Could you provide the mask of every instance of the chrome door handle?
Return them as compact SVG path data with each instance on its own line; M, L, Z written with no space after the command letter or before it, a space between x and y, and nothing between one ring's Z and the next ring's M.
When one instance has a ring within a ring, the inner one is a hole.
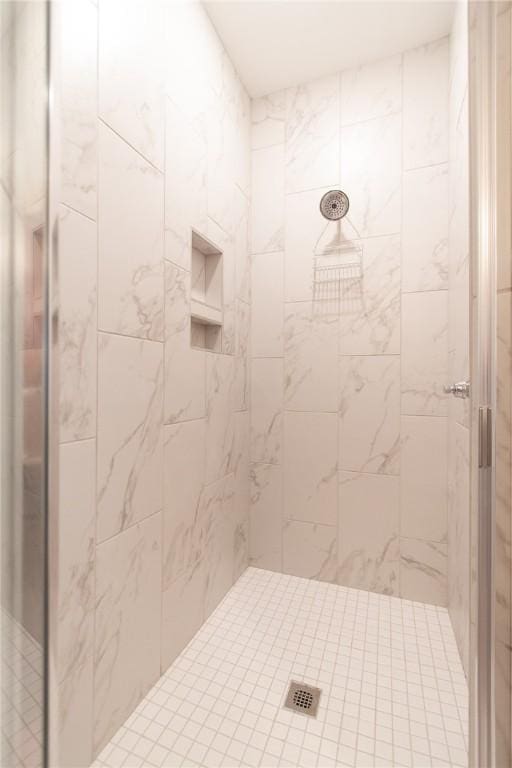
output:
M470 383L466 381L462 381L450 385L444 386L444 392L447 394L453 394L455 397L464 399L469 398L470 394Z

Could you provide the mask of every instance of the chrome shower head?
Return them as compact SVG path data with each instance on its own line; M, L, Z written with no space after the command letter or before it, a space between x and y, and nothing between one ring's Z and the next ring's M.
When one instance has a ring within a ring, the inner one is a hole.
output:
M320 203L320 211L324 218L328 220L339 220L345 216L349 209L349 198L342 190L332 190L325 193L322 197Z

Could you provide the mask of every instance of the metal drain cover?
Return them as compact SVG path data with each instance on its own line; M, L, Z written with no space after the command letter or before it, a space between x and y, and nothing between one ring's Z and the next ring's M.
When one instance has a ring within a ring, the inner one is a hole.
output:
M287 695L285 700L284 707L310 716L316 717L318 707L321 693L321 689L302 683L291 681Z

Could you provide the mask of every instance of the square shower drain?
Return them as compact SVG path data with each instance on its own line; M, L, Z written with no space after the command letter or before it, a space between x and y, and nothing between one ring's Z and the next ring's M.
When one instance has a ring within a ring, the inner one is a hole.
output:
M287 695L285 700L284 707L306 715L316 717L318 707L321 693L321 689L302 683L291 681Z

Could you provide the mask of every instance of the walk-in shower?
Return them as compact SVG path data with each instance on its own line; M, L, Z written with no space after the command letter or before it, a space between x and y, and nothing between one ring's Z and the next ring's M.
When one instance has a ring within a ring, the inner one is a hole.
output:
M86 0L0 3L1 386L1 654L0 765L15 768L170 768L175 766L225 768L509 767L511 763L511 499L512 10L507 2L220 2L213 0Z

